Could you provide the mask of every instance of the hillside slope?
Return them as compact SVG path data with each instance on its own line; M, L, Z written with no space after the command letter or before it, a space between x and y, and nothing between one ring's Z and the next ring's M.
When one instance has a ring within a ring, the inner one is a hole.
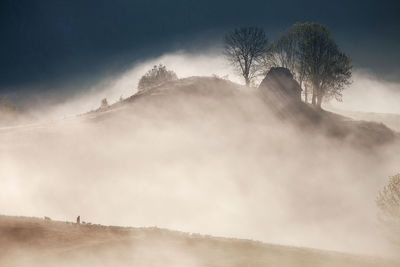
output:
M317 266L327 267L332 266L364 267L373 266L400 266L400 262L392 260L367 256L354 255L335 252L267 244L255 241L206 236L173 231L153 227L149 228L135 228L94 225L79 225L68 222L51 221L35 218L0 216L0 266L7 266L78 266L219 266L278 266L282 267Z
M386 177L397 170L400 159L396 133L381 124L355 121L331 112L316 110L305 104L283 108L265 101L256 89L248 88L217 78L191 77L158 86L106 108L77 117L46 124L4 128L0 132L0 163L6 168L0 168L0 212L8 214L40 214L61 218L79 214L108 225L157 225L167 229L179 229L189 232L209 233L218 236L249 238L265 242L365 254L387 255L397 249L385 237L377 219L376 194L381 189ZM56 259L59 266L166 266L383 266L374 259L311 250L261 244L254 242L201 237L156 229L136 229L68 224L61 222L5 218L0 235L2 260L10 262L10 266L54 266Z
M330 107L330 110L339 114L346 116L355 120L360 120L376 122L385 124L386 125L392 129L398 132L400 131L400 114L386 113L361 112L357 111L348 111L344 110L336 109Z
M288 122L301 128L301 130L313 133L317 132L329 137L344 141L348 144L366 148L387 144L400 139L399 135L381 122L374 120L368 121L363 118L356 120L351 117L328 111L316 109L310 105L303 103L296 103L286 106L276 102L267 101L264 96L258 89L250 88L222 79L214 77L190 77L165 83L136 94L105 109L99 109L88 114L94 116L97 120L101 120L117 111L134 106L141 111L146 108L151 107L158 109L162 108L165 114L170 113L171 117L185 117L185 111L192 109L203 111L225 111L229 112L234 109L238 109L247 112L246 116L255 116L250 112L263 113L285 123Z

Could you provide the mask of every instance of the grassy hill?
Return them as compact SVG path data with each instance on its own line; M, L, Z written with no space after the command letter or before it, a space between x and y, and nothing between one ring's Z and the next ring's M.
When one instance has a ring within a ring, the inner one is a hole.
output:
M363 116L355 117L350 114L338 113L317 109L310 105L302 102L286 106L281 103L268 101L258 89L245 87L227 80L215 77L190 77L161 84L138 93L105 109L101 109L85 114L98 121L108 118L112 119L114 114L130 108L132 113L148 113L149 108L152 112L164 113L167 119L176 119L187 118L188 112L198 111L196 114L213 111L216 115L222 112L229 112L233 114L239 110L251 119L261 113L268 115L284 123L289 122L304 131L313 134L319 134L343 141L348 145L354 145L358 147L367 148L387 144L399 139L399 134L388 127L383 123L388 123L393 126L392 120L379 120ZM157 119L160 117L151 117L150 119Z
M400 130L400 114L384 113L363 112L353 111L349 111L334 109L332 109L332 111L343 115L353 119L356 120L371 121L385 124L386 125L392 129L399 132Z
M1 168L0 209L4 213L56 214L83 214L103 220L112 217L115 223L147 225L164 225L168 228L179 227L229 236L251 236L261 240L279 243L297 242L302 245L322 248L325 242L344 251L370 251L387 244L377 237L375 197L385 178L398 168L398 134L381 123L359 121L331 112L315 109L303 103L283 108L262 98L256 89L247 88L222 79L207 77L192 77L167 83L147 90L115 104L77 117L46 124L36 124L0 129L0 161L9 168ZM252 241L197 235L156 228L128 228L61 222L32 218L0 216L0 266L216 266L400 266L393 260L328 251L275 245Z
M296 266L346 266L350 267L385 266L400 266L400 262L394 260L305 248L292 247L268 244L250 240L234 239L193 234L167 230L154 227L144 228L120 227L83 224L79 225L69 222L52 221L37 218L0 216L0 266L186 266L279 266L283 267Z

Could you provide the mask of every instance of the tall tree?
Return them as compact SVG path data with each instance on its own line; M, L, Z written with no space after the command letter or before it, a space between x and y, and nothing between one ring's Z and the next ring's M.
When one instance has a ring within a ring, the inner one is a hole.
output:
M297 23L289 28L281 35L276 44L270 47L266 55L265 60L267 69L273 66L278 67L285 67L289 69L300 84L304 89L305 97L305 101L308 102L308 90L310 84L312 87L312 104L320 108L324 97L333 97L340 101L342 97L342 92L345 87L350 84L351 74L351 61L349 57L340 51L326 26L318 23Z
M262 62L268 48L268 39L263 29L252 27L242 27L244 28L239 28L227 34L224 39L225 47L224 53L227 58L243 77L247 86L250 86L251 82L259 75L262 68Z
M291 29L289 29L283 33L281 33L279 38L277 42L272 42L268 48L264 63L267 70L273 67L283 67L289 69L294 76L296 73L296 63L298 54L297 41L297 36L296 32Z
M288 28L285 32L281 33L277 42L270 45L267 53L265 57L264 67L267 72L271 67L283 67L289 69L293 76L299 83L300 87L303 88L305 98L305 102L308 102L308 84L307 77L305 73L304 65L301 58L300 59L299 42L300 38L302 37L300 24L296 24Z
M341 102L342 90L351 83L351 71L352 67L350 57L342 53L333 39L329 30L326 26L318 23L305 23L303 24L294 24L300 34L298 39L299 43L299 59L300 65L307 79L312 85L313 91L312 104L320 108L324 97L334 97Z

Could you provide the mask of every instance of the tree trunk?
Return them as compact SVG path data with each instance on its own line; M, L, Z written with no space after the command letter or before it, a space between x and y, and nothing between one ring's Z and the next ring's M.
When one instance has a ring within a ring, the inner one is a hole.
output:
M305 103L308 103L308 91L307 84L304 84L305 99Z
M316 103L316 94L315 90L313 90L312 99L312 105L314 105L315 107Z
M250 79L247 77L245 77L245 83L247 87L250 87Z
M312 103L313 106L317 106L317 97L319 93L319 87L317 82L313 82Z
M323 94L321 93L319 93L317 97L317 106L320 110L321 108L323 98Z

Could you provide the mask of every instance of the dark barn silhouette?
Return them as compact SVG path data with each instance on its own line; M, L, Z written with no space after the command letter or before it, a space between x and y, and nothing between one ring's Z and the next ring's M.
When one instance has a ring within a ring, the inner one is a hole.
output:
M294 79L292 74L287 68L279 67L272 67L269 71L259 86L259 90L270 100L274 102L278 105L284 104L282 105L297 103L301 102L301 92L302 90L298 82Z

